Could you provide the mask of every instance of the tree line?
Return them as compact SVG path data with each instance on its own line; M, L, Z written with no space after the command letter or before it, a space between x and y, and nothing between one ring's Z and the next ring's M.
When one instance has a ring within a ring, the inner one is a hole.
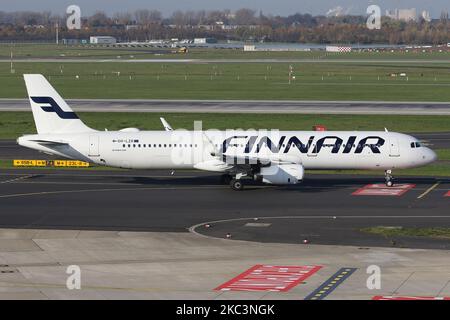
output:
M380 30L369 30L366 26L366 17L349 15L337 17L318 16L296 13L288 16L268 15L245 8L233 12L229 10L197 11L176 11L169 17L165 17L157 10L140 9L133 12L120 12L109 16L103 12L97 12L87 17L82 17L82 30L68 30L66 26L66 16L55 15L50 12L0 12L0 41L28 41L35 40L50 41L55 38L55 26L58 22L60 38L86 39L93 35L113 35L120 41L144 41L154 39L191 39L197 37L213 37L220 40L259 41L315 43L373 43L396 44L445 44L449 42L449 22L447 14L430 22L423 20L405 22L383 17Z

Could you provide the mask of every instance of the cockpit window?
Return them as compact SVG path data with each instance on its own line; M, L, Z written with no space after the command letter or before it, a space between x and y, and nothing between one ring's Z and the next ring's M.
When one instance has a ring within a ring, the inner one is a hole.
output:
M418 142L411 142L411 148L417 148L421 147L421 144Z
M415 143L413 142L411 142L411 148L415 148Z
M420 146L422 145L418 142L415 143L416 148L422 147Z

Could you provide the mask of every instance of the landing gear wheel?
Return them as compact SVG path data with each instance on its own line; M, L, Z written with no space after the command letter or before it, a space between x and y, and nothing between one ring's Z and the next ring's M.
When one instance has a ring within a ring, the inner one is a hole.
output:
M392 170L386 170L385 173L385 183L387 187L393 187L394 185L394 179L392 175Z
M241 180L237 179L232 179L230 183L231 188L236 191L242 191L244 187L244 186Z

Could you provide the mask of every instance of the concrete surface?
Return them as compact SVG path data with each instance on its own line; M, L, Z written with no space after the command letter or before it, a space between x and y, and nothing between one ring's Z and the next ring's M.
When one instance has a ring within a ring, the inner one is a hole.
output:
M0 229L0 282L0 299L296 299L302 299L342 267L354 267L359 269L326 298L329 299L369 299L376 295L401 295L450 296L450 251L409 249L375 248L281 244L264 244L231 240L211 239L188 233L169 233L100 231L80 231ZM292 265L322 265L322 269L288 292L219 292L212 289L257 264ZM369 290L366 286L367 277L366 268L373 263L381 267L381 290ZM78 265L81 269L81 290L67 290L66 285L68 265Z

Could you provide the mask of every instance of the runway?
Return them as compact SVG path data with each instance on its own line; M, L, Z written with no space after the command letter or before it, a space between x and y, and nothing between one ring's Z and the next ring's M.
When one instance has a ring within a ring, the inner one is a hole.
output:
M398 179L397 183L415 185L402 196L357 196L352 193L368 184L383 182L383 176L309 175L301 185L290 187L249 184L243 192L232 191L228 186L219 184L219 176L195 171L178 172L172 177L168 171L113 171L24 169L22 170L0 170L0 228L13 228L95 230L118 230L164 232L193 232L207 237L224 238L228 232L234 239L261 242L300 244L305 239L315 244L400 247L450 249L450 242L445 239L435 239L400 237L393 239L361 232L362 228L379 226L396 227L450 227L449 197L444 196L450 189L450 179L421 178L411 177ZM210 228L205 227L206 223L212 224Z
M147 100L129 99L125 100L105 99L68 99L67 101L76 112L155 112L159 113L180 112L193 112L200 113L204 112L219 113L279 113L316 114L385 114L408 115L450 115L450 102L412 102L372 101L277 101L257 100L251 101L229 100ZM30 111L29 101L25 99L0 99L0 111Z

